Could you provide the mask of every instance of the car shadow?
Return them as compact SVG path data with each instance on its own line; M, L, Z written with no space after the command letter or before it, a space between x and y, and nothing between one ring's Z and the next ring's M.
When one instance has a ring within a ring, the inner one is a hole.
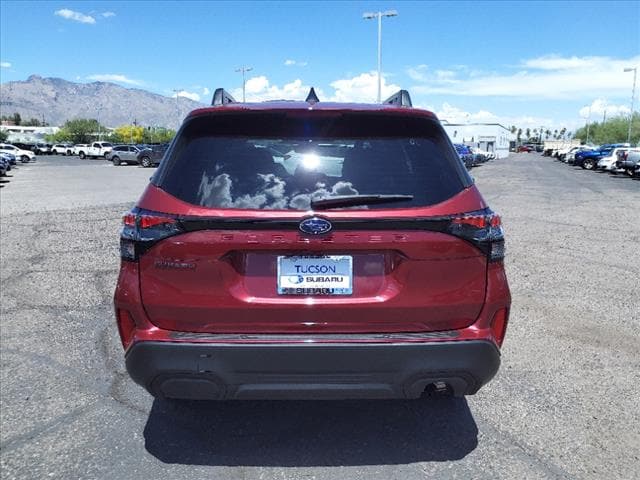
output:
M148 452L164 463L219 466L331 466L405 464L415 462L456 460L464 457L477 447L478 429L465 398L436 397L409 401L302 401L176 402L158 399L154 401L144 432L145 446Z

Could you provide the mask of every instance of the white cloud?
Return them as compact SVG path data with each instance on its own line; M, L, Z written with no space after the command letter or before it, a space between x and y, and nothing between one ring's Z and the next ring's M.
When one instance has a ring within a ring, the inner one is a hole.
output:
M626 105L622 105L608 104L605 98L598 98L592 102L590 106L585 106L579 110L579 115L584 119L591 118L592 121L600 121L604 116L611 117L621 115L628 115L630 111L630 107Z
M301 80L297 79L280 87L276 85L271 85L266 76L259 76L248 79L245 86L246 92L246 100L249 102L258 102L268 100L277 100L281 99L292 100L304 100L309 92L311 87L303 84ZM238 88L231 91L232 96L239 101L242 99L242 88ZM316 89L316 92L322 101L322 90Z
M138 80L130 79L124 75L118 74L94 74L86 77L87 79L96 81L109 82L115 82L122 83L130 85L139 86L144 85L144 82Z
M486 110L479 110L475 112L469 112L463 109L445 102L438 108L427 106L417 106L434 112L441 121L445 121L449 123L456 124L491 123L498 123L508 128L512 125L525 129L527 128L536 129L542 126L546 129L551 128L573 127L573 124L559 124L558 121L551 118L526 115L499 115Z
M199 94L195 92L189 92L185 90L182 90L182 91L175 93L171 96L172 98L176 98L176 96L188 98L194 101L199 102L201 98Z
M406 74L419 84L411 89L415 93L426 95L486 96L523 98L566 99L591 98L604 95L621 96L629 93L631 80L628 74L623 73L624 67L640 65L640 56L624 59L619 59L608 57L572 57L544 56L523 61L520 70L513 73L505 73L469 72L463 69L430 72L427 66L423 65L407 69Z
M597 68L606 57L578 57L574 56L570 57L561 57L557 55L548 55L523 61L522 66L526 68L546 70L567 70L574 69Z
M68 9L62 9L54 12L54 15L59 16L63 18L81 23L90 24L95 24L96 22L95 18L89 15L87 15Z
M204 95L208 95L210 94L210 90L206 87L204 87L202 91L203 96Z
M108 11L101 13L102 17L107 18L114 17L117 15L113 12L111 11Z
M0 61L0 68L9 68L13 65L9 62L2 61L1 63Z
M343 102L375 102L377 95L377 72L370 72L361 74L351 78L336 80L329 85L334 88L335 92L331 99L332 101ZM383 74L381 85L381 92L382 100L400 90L400 86L393 84L387 84Z
M286 59L284 63L285 66L299 66L303 67L307 65L309 63L305 61L298 61L290 59Z

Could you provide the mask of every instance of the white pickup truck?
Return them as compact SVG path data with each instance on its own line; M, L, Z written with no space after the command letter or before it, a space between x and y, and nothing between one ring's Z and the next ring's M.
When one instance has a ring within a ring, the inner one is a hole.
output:
M99 157L106 158L111 151L113 147L112 143L106 142L94 142L88 146L77 148L75 152L81 159L89 158L94 159Z

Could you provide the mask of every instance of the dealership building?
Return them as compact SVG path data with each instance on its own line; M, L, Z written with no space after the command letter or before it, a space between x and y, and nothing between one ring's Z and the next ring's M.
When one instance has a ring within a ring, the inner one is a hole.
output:
M60 127L44 127L13 125L4 124L0 125L0 129L8 134L7 143L18 143L26 145L44 142L45 140L45 135L58 133Z
M510 143L515 140L515 135L511 133L509 129L502 125L497 123L450 123L446 120L441 120L441 123L452 142L466 145L490 152L496 153L497 158L502 158L507 157L509 153Z

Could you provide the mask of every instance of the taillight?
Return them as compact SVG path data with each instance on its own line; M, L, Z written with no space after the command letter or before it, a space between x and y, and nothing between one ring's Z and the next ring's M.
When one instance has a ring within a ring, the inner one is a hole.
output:
M135 208L123 216L123 228L121 234L120 247L122 259L130 261L137 261L140 256L160 240L183 232L181 225L176 216L148 211Z
M505 255L504 236L500 216L489 209L485 209L468 213L452 216L450 222L447 232L470 242L487 255L489 261L499 261L503 260Z

